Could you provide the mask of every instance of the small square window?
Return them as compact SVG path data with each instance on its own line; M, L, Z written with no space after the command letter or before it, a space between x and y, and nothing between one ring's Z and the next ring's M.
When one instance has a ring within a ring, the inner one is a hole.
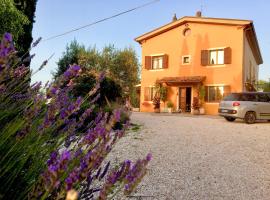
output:
M190 64L190 60L191 60L190 56L183 56L182 59L182 64Z

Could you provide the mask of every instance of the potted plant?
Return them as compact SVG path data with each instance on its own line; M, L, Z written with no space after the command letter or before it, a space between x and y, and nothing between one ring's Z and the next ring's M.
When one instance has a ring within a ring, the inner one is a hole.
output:
M158 95L160 99L161 102L162 100L164 107L165 110L165 103L167 98L167 94L168 90L167 92L167 87L163 86L162 84L156 83L155 88L157 96Z
M196 115L200 114L200 109L199 98L197 97L193 97L193 101L192 106L193 114Z
M200 113L201 114L205 114L204 104L205 94L205 87L204 86L200 86L199 91L200 105L200 109L199 107Z
M165 102L167 98L167 88L161 85L159 89L160 99L163 103L165 109Z
M156 96L153 98L154 112L159 113L160 111L160 98L157 96Z
M171 113L172 113L173 103L170 101L168 101L167 104L168 112Z

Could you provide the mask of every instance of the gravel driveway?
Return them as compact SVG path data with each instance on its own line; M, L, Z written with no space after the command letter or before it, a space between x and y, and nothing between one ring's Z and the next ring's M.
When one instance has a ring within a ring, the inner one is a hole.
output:
M265 199L270 199L270 123L257 123L249 126L241 121L232 122L227 122L223 118L202 116L163 115L144 113L133 113L131 118L133 123L142 125L139 131L130 134L119 141L113 152L114 155L121 160L128 158L134 160L145 155L150 151L153 155L153 159L149 166L149 171L133 195L127 199L156 199L160 200L165 199L205 199L209 200L214 199L244 199L242 200L254 199L258 200Z

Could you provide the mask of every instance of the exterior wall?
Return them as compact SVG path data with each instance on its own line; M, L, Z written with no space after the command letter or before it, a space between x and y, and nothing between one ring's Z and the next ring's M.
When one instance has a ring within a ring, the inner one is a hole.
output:
M249 43L247 39L246 35L244 35L244 62L243 75L244 77L243 82L246 82L249 78L249 80L253 80L257 82L258 81L258 77L259 67L256 61L252 51ZM252 77L250 77L250 74L252 74Z
M153 107L152 102L144 102L144 88L155 85L156 80L165 77L188 76L207 76L204 85L230 85L231 89L231 92L238 92L242 91L243 79L242 75L243 57L243 28L238 26L221 25L217 25L201 23L193 23L184 24L154 37L144 41L141 45L142 49L142 66L140 108L141 112L153 112ZM221 48L223 47L230 47L232 50L232 60L231 64L218 65L212 66L201 66L201 50ZM169 58L169 65L168 69L152 70L148 70L144 69L145 63L145 56L157 55L155 54L168 54ZM172 101L175 107L178 105L178 87L171 87L167 98ZM205 103L205 109L207 114L217 114L218 107L218 103ZM191 54L191 64L186 65L182 65L182 56ZM183 32L187 27L191 29L191 34L188 36L184 36ZM198 94L194 87L192 90L193 96Z

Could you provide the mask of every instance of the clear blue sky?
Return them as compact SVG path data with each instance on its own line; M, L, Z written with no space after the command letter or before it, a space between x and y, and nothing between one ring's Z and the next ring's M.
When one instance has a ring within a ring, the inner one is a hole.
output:
M260 71L259 75L260 79L266 79L270 78L270 29L269 24L270 14L269 10L270 6L270 0L264 0L250 1L244 0L228 0L224 1L210 0L161 0L159 2L135 11L90 27L50 41L40 43L38 47L31 51L37 54L32 63L32 68L35 69L41 65L42 61L49 57L53 53L55 53L54 57L48 64L44 70L33 77L33 81L40 81L45 82L53 77L51 74L57 67L56 63L65 49L66 45L75 39L86 46L95 46L100 49L107 44L112 44L119 48L123 48L129 46L133 46L140 57L141 52L140 46L133 39L142 34L167 23L171 21L173 14L176 13L178 18L184 16L193 16L198 9L203 5L203 16L211 17L248 19L253 20L262 53L264 64L260 66ZM152 0L69 0L38 0L36 15L33 33L34 39L41 37L46 38L69 30L76 27L87 24L148 2Z

